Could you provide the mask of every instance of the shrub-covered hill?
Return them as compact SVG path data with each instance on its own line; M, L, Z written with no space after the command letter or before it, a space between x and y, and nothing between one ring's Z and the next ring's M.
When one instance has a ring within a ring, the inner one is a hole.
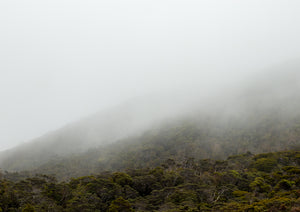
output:
M269 153L254 155L249 152L241 155L232 156L225 160L196 160L191 158L181 161L169 159L156 168L130 169L124 172L108 172L77 178L73 178L66 182L57 182L55 178L44 175L39 175L19 181L11 181L12 174L2 174L0 182L0 211L70 211L74 212L91 211L175 211L296 211L300 211L300 151L285 151L283 152Z
M196 160L208 158L215 159L224 159L231 155L244 153L248 151L255 153L271 152L298 148L300 139L300 119L296 117L287 121L274 115L273 117L254 116L245 123L234 119L222 124L209 120L198 122L189 120L172 121L164 126L158 126L157 129L149 131L140 136L128 138L104 147L92 149L85 153L79 154L64 158L54 158L33 171L37 173L44 173L50 175L54 175L59 179L67 179L71 177L77 177L105 171L122 171L129 168L138 169L146 167L155 167L159 165L164 161L171 158L177 161L183 161L187 158L195 158ZM260 117L254 120L253 117ZM16 163L21 160L15 160Z
M96 172L107 170L115 171L130 168L155 167L168 158L172 158L179 161L189 157L197 159L209 158L216 159L224 159L230 155L244 153L248 151L255 153L278 151L293 149L300 145L300 97L299 93L300 87L300 63L280 66L264 76L259 76L253 81L248 79L246 83L232 88L222 89L216 85L215 92L203 89L185 93L178 93L155 95L151 98L146 96L138 100L130 101L119 106L89 117L32 141L0 153L0 168L9 171L33 170L49 174L57 174L58 179L65 178L83 176Z

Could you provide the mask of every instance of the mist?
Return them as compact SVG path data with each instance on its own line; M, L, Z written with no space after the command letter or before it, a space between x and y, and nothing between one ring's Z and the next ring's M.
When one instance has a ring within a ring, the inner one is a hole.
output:
M264 78L261 88L256 91L251 88L249 93L256 94L269 87L275 87L265 83L280 79L286 68L285 64L295 61L294 65L287 65L294 72L288 72L290 76L300 76L295 74L299 69L297 62L300 55L299 26L300 16L298 10L300 2L275 0L261 1L157 1L90 1L86 2L69 0L44 2L35 0L17 1L4 1L0 3L0 136L0 151L41 136L49 132L71 124L99 112L103 113L131 101L151 102L150 113L136 112L137 119L132 130L145 128L158 117L163 118L190 111L204 104L206 108L211 108L207 102L218 100L214 105L221 107L229 102L229 96L237 96L248 85L253 88L259 79ZM277 86L272 95L263 100L269 104L278 97L290 92L290 87L286 90L281 86ZM133 132L123 129L126 135ZM231 110L236 112L238 107Z

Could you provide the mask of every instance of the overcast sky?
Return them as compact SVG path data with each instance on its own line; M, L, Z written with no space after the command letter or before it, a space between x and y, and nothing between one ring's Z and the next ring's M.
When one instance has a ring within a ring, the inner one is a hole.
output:
M1 0L0 5L0 150L29 140L87 115L134 97L180 87L202 84L215 86L224 83L232 83L269 67L288 60L298 58L300 54L300 0L222 0L218 1L186 0L89 0L85 1L73 0Z

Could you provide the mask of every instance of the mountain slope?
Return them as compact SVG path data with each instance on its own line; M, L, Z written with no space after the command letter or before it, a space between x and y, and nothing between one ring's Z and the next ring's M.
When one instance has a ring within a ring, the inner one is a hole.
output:
M300 151L286 151L265 154L254 155L250 153L232 156L225 160L196 160L188 159L183 161L169 160L155 168L132 169L125 172L107 172L68 180L67 182L57 182L54 178L44 175L40 175L18 181L12 181L10 173L4 174L0 180L0 210L7 211L21 210L26 211L103 211L141 211L232 211L300 211Z
M223 159L232 154L237 154L249 151L256 153L282 150L298 147L300 139L300 101L299 64L292 63L280 66L268 73L237 87L231 92L227 90L220 90L214 95L203 95L194 90L195 94L191 95L163 95L143 98L129 102L112 109L95 115L44 136L13 149L2 153L0 157L0 168L7 170L42 170L48 174L63 172L61 177L85 175L93 171L106 170L119 170L127 168L139 168L145 166L154 166L171 157L182 159L187 157ZM201 93L208 93L203 89ZM50 169L57 170L50 173Z
M61 157L86 151L91 148L100 147L114 142L119 139L133 135L137 135L149 128L156 123L169 117L173 117L181 113L183 105L181 101L173 98L171 101L174 107L170 110L169 105L170 101L159 97L147 96L147 98L138 98L105 111L100 112L78 121L78 122L70 124L56 131L52 132L16 147L5 151L1 152L0 157L0 167L6 169L12 170L29 169L36 167L55 157Z
M201 125L195 121L187 120L174 121L158 128L147 132L140 136L132 137L122 140L102 148L92 149L84 153L79 154L64 158L54 158L33 171L36 173L42 173L54 175L60 179L65 179L106 171L123 171L127 169L132 169L148 167L155 167L170 159L178 161L183 161L189 158L193 158L196 160L208 158L219 159L224 159L230 155L246 153L246 152L259 153L291 149L299 149L300 145L300 115L298 117L287 122L277 118L262 117L254 123L243 127L240 121L234 120L227 123L225 128L222 124L222 128L216 123L210 123L207 121Z

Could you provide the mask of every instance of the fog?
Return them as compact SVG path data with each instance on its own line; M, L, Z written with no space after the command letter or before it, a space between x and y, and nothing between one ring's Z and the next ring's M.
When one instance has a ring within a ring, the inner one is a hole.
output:
M228 90L238 91L245 84L254 82L255 76L267 76L273 82L273 72L283 71L275 68L289 61L297 61L300 55L300 42L299 38L300 26L300 2L295 0L285 1L281 0L217 1L175 1L160 0L144 1L137 0L117 1L96 1L58 0L46 1L24 0L0 1L0 151L37 137L99 111L105 111L131 99L166 94L181 95L189 99L196 98L197 94L208 96Z

